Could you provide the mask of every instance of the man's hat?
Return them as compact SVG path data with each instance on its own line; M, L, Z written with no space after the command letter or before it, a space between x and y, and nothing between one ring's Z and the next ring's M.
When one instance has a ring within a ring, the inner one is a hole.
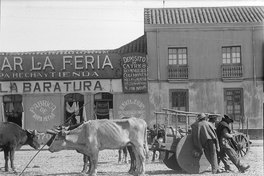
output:
M207 117L205 113L200 113L202 114L198 114L197 119L198 120L200 121L201 120L206 118Z
M230 123L233 123L233 118L232 120L229 116L225 114L224 117L225 120Z
M212 113L208 115L208 118L211 119L215 119L219 116L217 115Z
M208 117L209 121L213 121L211 122L216 121L217 121L219 116L218 115L210 114Z

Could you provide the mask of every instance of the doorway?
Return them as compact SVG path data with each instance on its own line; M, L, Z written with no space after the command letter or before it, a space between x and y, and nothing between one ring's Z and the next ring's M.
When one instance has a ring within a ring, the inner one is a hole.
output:
M113 106L113 95L110 93L105 92L101 92L94 95L94 105L95 119L112 119L113 117L113 112L112 114Z
M226 114L234 120L234 121L231 125L232 129L240 129L241 125L243 126L244 120L244 111L243 106L244 108L243 95L243 89L241 88L225 88L224 91L225 112L225 114Z
M188 111L188 98L189 96L188 89L171 89L170 88L169 93L170 108L177 110L184 111ZM181 123L186 123L186 116L180 115L178 115L178 121ZM171 119L174 120L176 120L176 118Z
M74 125L80 123L84 121L83 112L84 101L84 97L82 94L76 93L71 93L64 96L64 106L65 112L64 116L65 116L64 120L64 124L67 126Z
M5 119L7 122L11 122L15 123L21 127L22 127L22 116L23 112L22 99L22 95L5 95L3 96L4 112Z

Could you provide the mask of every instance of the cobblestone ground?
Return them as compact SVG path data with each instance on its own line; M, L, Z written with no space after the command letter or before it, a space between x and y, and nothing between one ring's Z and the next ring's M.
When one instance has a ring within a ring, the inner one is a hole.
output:
M30 149L30 151L17 151L15 155L15 164L17 173L11 172L4 172L4 159L3 152L0 153L0 175L3 176L19 175L28 176L67 176L69 175L74 176L81 175L80 172L82 169L83 160L82 162L82 155L74 151L69 150L67 151L62 151L55 153L51 153L46 150L41 151L36 157L30 164L23 174L20 174L24 168L28 163L33 156L38 152ZM130 176L127 172L129 168L129 164L118 164L117 162L118 154L117 150L105 150L100 152L99 157L98 176ZM251 148L247 156L243 160L251 165L251 168L247 172L242 174L237 171L235 167L233 168L234 172L228 173L221 173L221 176L245 175L256 176L263 176L263 146L260 147L251 147ZM163 163L158 161L154 162L147 161L146 166L146 175L163 176L185 176L192 175L182 172L177 172L173 170L168 169ZM209 167L207 171L198 175L211 175Z

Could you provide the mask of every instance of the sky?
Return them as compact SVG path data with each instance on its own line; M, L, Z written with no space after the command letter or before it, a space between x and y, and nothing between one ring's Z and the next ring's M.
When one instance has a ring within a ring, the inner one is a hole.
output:
M144 34L144 8L168 8L212 6L264 6L264 0L0 0L0 52L20 52L35 51L58 50L93 50L116 49L136 39Z

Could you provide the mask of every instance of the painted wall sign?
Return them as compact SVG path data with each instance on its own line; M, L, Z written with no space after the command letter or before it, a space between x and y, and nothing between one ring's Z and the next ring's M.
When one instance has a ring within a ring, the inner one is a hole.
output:
M63 100L62 99L61 94L51 94L49 95L47 94L44 96L40 94L36 94L32 95L24 95L23 97L24 113L24 124L26 129L36 129L45 133L46 129L50 129L54 127L54 125L61 125L64 120Z
M145 107L144 103L137 99L128 99L124 101L123 101L119 107L118 115L120 118L123 117L133 117L144 118L145 116Z
M101 92L103 91L108 92L112 91L113 92L122 92L121 84L121 79L113 79L115 80L103 79L97 80L91 79L93 80L87 80L65 81L27 81L5 82L0 82L0 95L2 94L19 93L23 94L40 93L59 93L80 92Z
M145 54L139 53L133 53L131 54L127 54L122 56L122 60L123 74L122 80L123 78L123 92L126 93L144 93L148 91L147 76L147 59Z
M104 78L111 79L121 78L122 74L120 63L121 57L120 55L111 53L86 53L80 54L80 52L74 51L72 52L64 53L60 52L42 53L36 53L32 54L28 53L22 54L12 54L0 55L0 81L23 80L51 80L88 79Z
M51 120L55 118L54 110L56 109L56 105L52 102L47 100L41 100L35 103L30 107L29 108L31 113L32 111L33 115L32 117L36 120L41 121L47 121Z
M149 98L148 94L119 94L121 95L117 95L114 99L113 109L114 113L114 118L130 117L134 117L141 118L147 120L148 117L149 119Z

